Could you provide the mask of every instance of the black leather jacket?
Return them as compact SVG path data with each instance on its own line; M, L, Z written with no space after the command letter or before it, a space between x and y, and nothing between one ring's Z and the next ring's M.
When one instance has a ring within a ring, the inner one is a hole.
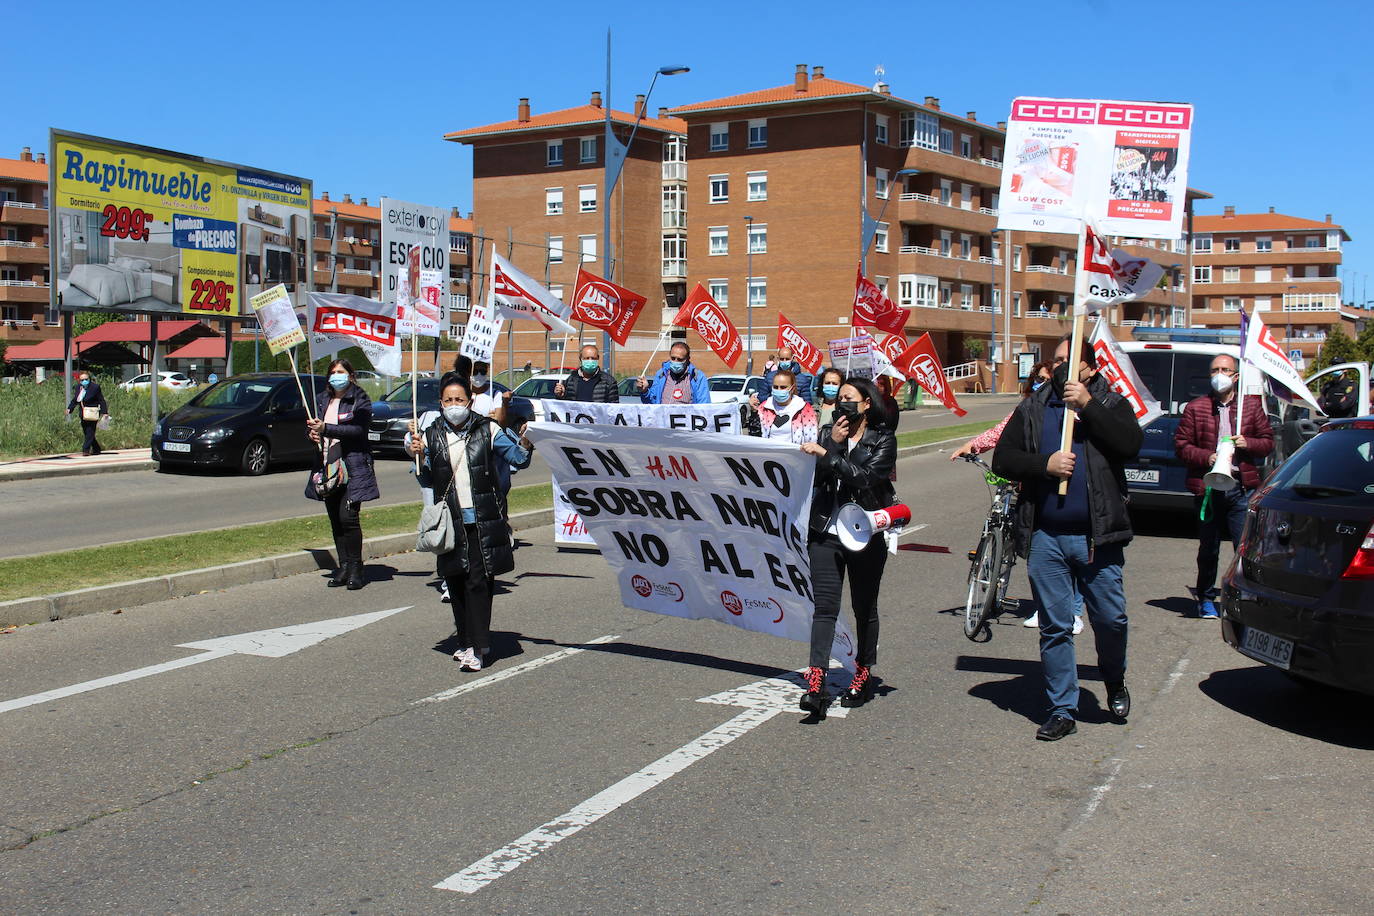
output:
M811 504L810 527L813 536L823 531L830 522L832 513L845 503L854 502L867 510L884 508L895 503L895 489L891 479L895 466L897 449L895 433L884 426L869 426L851 451L847 442L835 443L831 433L832 426L828 424L820 428L818 442L826 448L826 455L817 459Z
M438 568L441 575L462 574L482 574L488 579L514 569L510 538L495 463L499 459L492 446L491 418L475 416L469 421L466 443L468 468L477 528L485 571L467 570L466 532L455 490L449 490L453 476L447 441L447 423L439 418L425 432L429 476L435 495L448 494L448 502L459 536L454 550L438 557Z

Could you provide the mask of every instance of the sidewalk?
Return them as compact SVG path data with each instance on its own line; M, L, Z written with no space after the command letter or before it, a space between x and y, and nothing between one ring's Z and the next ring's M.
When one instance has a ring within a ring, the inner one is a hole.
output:
M0 462L0 481L21 480L114 472L118 471L151 469L155 467L148 448L130 448L119 450L107 450L96 456L83 456L79 453L59 454L16 459Z

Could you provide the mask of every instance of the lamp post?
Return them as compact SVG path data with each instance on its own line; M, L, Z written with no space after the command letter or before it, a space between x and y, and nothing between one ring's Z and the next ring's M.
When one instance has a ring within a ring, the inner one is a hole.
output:
M892 196L892 188L902 176L920 174L920 169L904 168L896 171L889 182L888 193L876 219L872 219L868 216L866 199L863 203L861 214L863 226L860 270L867 277L867 254L875 239L877 230Z
M753 318L751 297L752 285L752 246L751 242L753 217L746 214L743 218L747 225L746 236L747 279L746 283L745 300L747 322L746 357L746 376L752 376L753 372L752 334Z
M636 119L626 142L622 143L614 136L611 113L611 34L608 28L606 62L606 83L603 105L605 110L604 127L604 190L601 205L603 209L603 274L606 280L614 280L611 241L611 197L620 176L627 155L638 129L648 110L649 98L659 76L669 76L687 72L691 68L680 65L662 66L655 72L645 96L644 104ZM609 331L602 331L602 352L606 354L607 371L612 371L614 367L614 350Z

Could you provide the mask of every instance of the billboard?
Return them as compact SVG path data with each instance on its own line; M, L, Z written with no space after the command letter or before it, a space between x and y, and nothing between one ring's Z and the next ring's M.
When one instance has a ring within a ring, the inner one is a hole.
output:
M252 314L247 302L254 296L282 284L295 307L304 308L311 281L312 187L306 180L259 169L54 129L50 133L50 205L51 275L57 306L65 310L94 310L230 318Z
M999 199L999 229L1078 234L1080 219L1091 218L1104 235L1174 239L1182 237L1193 108L1187 104L1019 97L1013 101L1006 137L1006 153Z
M421 336L438 336L441 330L447 331L448 273L448 210L384 197L381 200L382 300L399 305L397 313L402 333L408 335L416 328ZM411 301L399 302L398 297L402 290L400 278L409 268L413 250L418 258L416 273L408 289Z

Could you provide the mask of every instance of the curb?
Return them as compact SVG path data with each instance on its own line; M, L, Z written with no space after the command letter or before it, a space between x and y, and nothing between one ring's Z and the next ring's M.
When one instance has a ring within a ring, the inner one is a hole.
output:
M80 476L128 471L156 469L157 463L148 458L137 461L133 461L107 465L89 466L53 467L7 472L0 472L0 484L9 481L13 481Z
M322 547L303 551L61 593L0 603L0 626L15 626L60 620L87 614L100 613L247 584L334 568L333 549ZM414 551L415 539L413 531L364 539L364 556L368 560ZM517 531L553 524L553 508L522 512L510 518L511 528Z

